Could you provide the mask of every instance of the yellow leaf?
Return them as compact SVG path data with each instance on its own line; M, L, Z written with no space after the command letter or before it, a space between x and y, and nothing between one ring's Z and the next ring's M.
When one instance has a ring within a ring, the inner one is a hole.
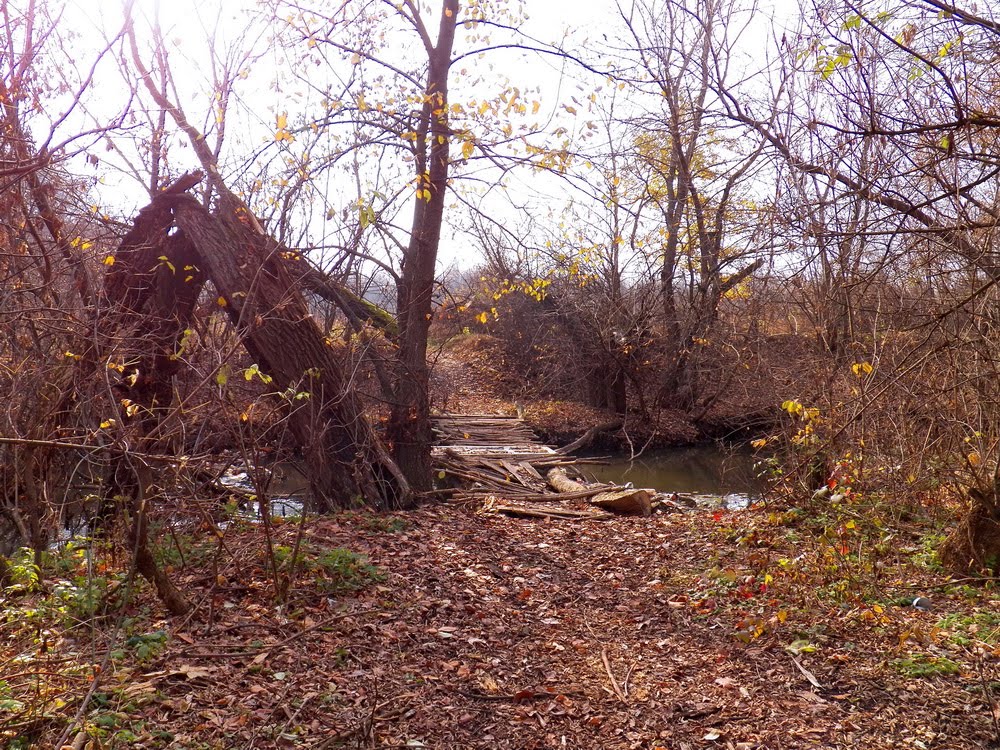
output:
M114 418L105 420L100 423L100 429L107 429L115 424Z
M474 142L471 140L467 140L463 143L462 150L463 158L468 159L473 155L475 146Z
M981 455L977 452L971 452L967 457L968 462L971 466L975 467L979 466L982 462Z
M867 362L863 362L861 363L856 363L852 365L851 369L854 375L860 379L873 372L873 366Z
M227 306L227 302L225 298L223 296L219 296L216 301L218 306L222 307L226 307Z
M854 529L856 528L856 524L854 520L848 520L845 524L845 528L848 529Z
M802 405L797 401L793 400L785 400L780 407L790 415L794 416L801 413L803 409Z
M288 130L287 113L283 113L276 116L276 128L274 136L275 141L279 142L292 142L296 139Z
M103 264L109 267L114 265L115 261L115 256L111 255L107 255L103 260Z
M476 320L482 324L486 323L488 319L488 315L485 311L476 316Z

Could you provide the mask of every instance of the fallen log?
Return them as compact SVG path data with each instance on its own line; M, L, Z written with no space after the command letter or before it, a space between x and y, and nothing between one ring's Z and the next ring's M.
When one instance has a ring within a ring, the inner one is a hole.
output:
M562 468L553 468L547 474L548 483L564 498L572 494L578 497L589 495L591 504L606 510L623 515L640 515L644 517L650 516L652 511L651 499L656 491L645 489L636 489L603 485L595 487L589 487L569 478Z
M174 213L174 223L187 236L198 252L201 268L216 288L220 301L250 357L274 382L276 392L309 393L309 398L292 401L289 416L291 431L304 452L317 510L328 511L360 501L381 509L409 507L415 499L405 478L385 450L363 412L360 399L351 384L350 375L325 342L324 335L310 314L285 261L291 252L272 238L253 231L250 214L225 192L218 214L213 215L188 195L167 196Z
M578 493L586 491L588 488L584 485L569 478L565 470L560 468L553 468L548 471L546 477L549 484L556 491L562 493Z
M621 515L637 515L649 518L652 512L651 498L655 491L646 489L620 489L613 491L600 493L590 499L590 504Z
M456 495L456 499L464 500L483 499L500 494L506 497L515 498L520 501L547 502L559 502L570 500L586 499L613 489L606 486L597 486L577 492L565 493L555 493L551 492L539 493L532 493L516 491L511 492L509 487L502 488L486 489L478 491L457 490L461 495ZM520 489L515 486L515 490Z

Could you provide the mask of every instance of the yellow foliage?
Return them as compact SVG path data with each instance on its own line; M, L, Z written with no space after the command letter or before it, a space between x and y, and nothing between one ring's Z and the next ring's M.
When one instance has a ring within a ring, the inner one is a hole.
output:
M274 136L274 140L279 143L284 142L292 143L295 139L294 137L288 130L287 117L287 113L283 113L276 116L276 128Z
M803 407L801 403L795 400L785 400L781 406L782 410L786 411L789 415L794 416L800 415L803 411Z
M850 367L854 375L859 378L863 378L873 372L873 366L867 362L863 362L859 363L855 363Z

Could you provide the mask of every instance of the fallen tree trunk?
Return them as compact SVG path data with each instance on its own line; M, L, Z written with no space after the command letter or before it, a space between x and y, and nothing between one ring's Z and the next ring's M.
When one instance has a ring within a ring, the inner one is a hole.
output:
M173 197L176 225L188 235L201 257L204 270L213 283L242 343L261 369L272 379L278 393L289 393L290 426L304 453L317 508L322 511L367 504L383 509L408 507L414 501L408 484L374 434L344 372L310 314L287 266L295 261L296 254L252 228L243 208L223 200L218 216L214 216L190 196Z
M651 498L655 494L652 490L644 489L619 489L601 493L591 498L590 504L621 515L636 515L647 517L651 515L652 511Z
M219 207L215 217L190 196L173 197L176 225L189 234L203 260L203 269L215 285L248 352L283 391L295 394L309 393L307 397L290 402L290 426L305 455L314 501L321 511L367 503L380 508L407 508L415 501L409 482L374 434L346 377L307 310L292 268L302 257L268 236L247 206L224 185L217 161L205 139L155 81L140 56L133 28L129 26L128 39L133 61L150 95L184 132L208 177L210 188L217 190Z
M559 455L565 455L590 445L596 437L601 433L619 429L623 426L624 422L621 418L612 421L593 426L582 435L581 437L556 451Z
M640 515L648 518L652 511L651 499L655 492L647 489L636 489L611 486L589 487L569 478L562 468L553 468L546 475L548 483L559 493L578 497L590 495L589 503L604 510L623 515Z
M563 493L575 493L586 492L589 488L584 485L569 478L565 470L560 468L553 468L546 474L546 478L550 486L558 492Z
M524 518L536 518L560 520L608 520L614 517L611 513L597 509L575 509L530 503L522 501L503 500L490 496L485 499L480 513L499 513Z

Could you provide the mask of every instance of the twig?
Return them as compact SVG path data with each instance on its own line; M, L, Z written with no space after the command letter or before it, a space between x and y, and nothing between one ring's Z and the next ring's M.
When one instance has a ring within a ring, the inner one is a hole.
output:
M627 704L627 700L613 674L610 664L606 649L602 649L601 654L602 660L614 692L623 704Z
M634 662L629 668L627 672L624 680L622 685L623 693L627 696L629 692L629 683L631 676L636 668L636 664Z

